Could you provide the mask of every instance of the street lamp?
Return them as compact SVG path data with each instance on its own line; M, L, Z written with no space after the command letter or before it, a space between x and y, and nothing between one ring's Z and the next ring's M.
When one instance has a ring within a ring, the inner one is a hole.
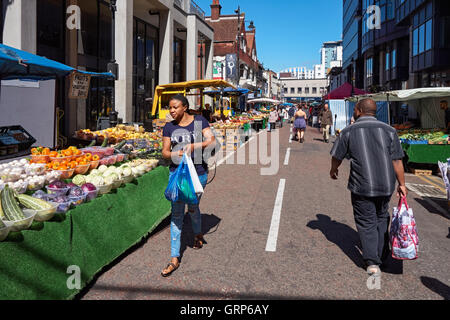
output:
M107 66L108 72L114 74L116 81L118 78L118 65L115 59L115 13L117 10L116 4L117 0L110 0L110 8L112 17L111 36L111 62ZM111 110L109 114L110 127L115 127L118 122L118 114L115 109L115 81L112 87L111 104Z
M240 19L241 15L240 6L238 6L238 8L235 12L238 16L238 26L237 45L237 73L237 88L239 88L240 76L240 47L241 29Z

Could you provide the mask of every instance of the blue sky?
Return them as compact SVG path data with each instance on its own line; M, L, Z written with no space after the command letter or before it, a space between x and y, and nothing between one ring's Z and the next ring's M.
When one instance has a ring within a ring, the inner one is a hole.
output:
M342 36L342 0L221 0L222 14L233 14L240 4L241 11L246 13L247 27L252 19L256 27L256 36L258 55L259 60L263 63L265 68L269 68L276 72L289 67L304 66L310 68L315 64L321 63L319 51L323 42L340 40ZM213 0L195 0L208 16L210 15L210 6Z

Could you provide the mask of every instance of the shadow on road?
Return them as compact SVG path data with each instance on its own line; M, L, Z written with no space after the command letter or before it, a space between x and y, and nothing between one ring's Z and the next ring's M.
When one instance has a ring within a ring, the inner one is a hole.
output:
M191 220L190 215L186 214L185 216L182 234L181 237L181 244L180 255L181 253L180 261L182 261L185 250L186 252L187 247L192 248L194 245L194 238L195 236L193 232ZM207 244L207 235L216 232L220 224L221 219L216 216L212 214L202 214L202 232L205 236L205 240L206 240L205 244ZM167 244L170 245L170 243Z
M422 284L432 291L440 295L446 300L450 300L450 287L438 280L433 278L427 277L421 277L421 280Z
M417 202L430 213L433 214L439 215L445 218L450 220L450 212L448 215L442 214L447 210L446 207L448 207L447 200L444 199L434 198L427 197L426 199L430 200L428 201L433 201L437 206L441 207L443 212L442 211L437 209L433 206L427 201L421 198L415 198L414 200Z
M365 268L365 267L360 251L357 249L360 249L360 241L358 233L352 228L345 224L340 223L331 219L329 216L318 214L317 216L317 220L309 222L306 226L314 230L320 230L325 236L327 240L337 245L353 262L357 266L361 268Z
M323 297L293 296L274 295L263 293L259 293L249 292L245 293L231 292L204 291L198 290L187 290L179 288L172 289L168 288L144 287L130 287L110 286L98 285L95 289L99 291L116 292L127 292L128 294L125 299L130 300L136 299L141 295L145 295L147 300L149 299L148 295L156 295L155 299L161 299L156 297L159 295L169 295L175 299L186 299L183 297L189 297L189 299L195 299L199 300L204 299L214 299L218 300L222 299L233 300L327 300Z
M448 234L447 238L450 239L450 227L449 229L449 236Z

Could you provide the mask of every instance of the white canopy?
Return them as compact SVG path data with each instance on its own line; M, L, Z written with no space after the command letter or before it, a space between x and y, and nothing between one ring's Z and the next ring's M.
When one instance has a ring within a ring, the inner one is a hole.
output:
M246 102L252 104L259 103L266 103L275 104L279 104L283 103L281 101L265 98L261 98L259 99L248 100L250 101Z
M439 98L450 97L450 87L434 87L430 88L421 88L405 90L401 90L371 94L358 96L347 99L347 100L352 101L356 101L367 98L371 98L375 101L389 101L393 102L400 101L408 101L421 99L434 98Z

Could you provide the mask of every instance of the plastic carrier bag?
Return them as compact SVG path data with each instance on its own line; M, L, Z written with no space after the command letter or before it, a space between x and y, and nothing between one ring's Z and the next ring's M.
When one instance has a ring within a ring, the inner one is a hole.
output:
M179 166L175 172L169 180L168 186L165 192L166 199L172 202L182 202L186 204L195 205L199 204L198 196L197 196L195 187L190 173L188 161L189 161L189 157L184 154L181 162Z
M390 236L392 251L392 258L399 260L414 260L418 258L418 251L419 241L415 219L413 214L413 210L409 208L405 197L401 197L398 208L394 208L392 224L391 225Z

